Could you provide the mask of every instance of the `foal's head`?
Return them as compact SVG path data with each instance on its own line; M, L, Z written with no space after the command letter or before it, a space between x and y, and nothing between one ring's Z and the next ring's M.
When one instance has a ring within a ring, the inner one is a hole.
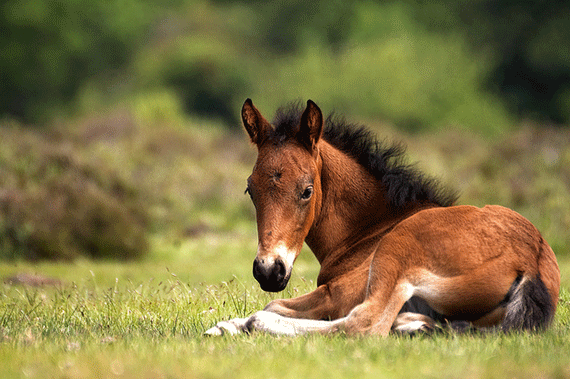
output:
M242 108L242 117L245 128L258 150L257 161L249 178L246 192L250 195L256 210L259 243L252 273L264 291L278 292L285 288L289 280L293 264L313 223L321 197L320 173L322 164L318 152L318 144L323 128L323 116L316 104L309 100L297 126L289 130L286 134L276 133L273 127L252 104L251 99L247 99Z

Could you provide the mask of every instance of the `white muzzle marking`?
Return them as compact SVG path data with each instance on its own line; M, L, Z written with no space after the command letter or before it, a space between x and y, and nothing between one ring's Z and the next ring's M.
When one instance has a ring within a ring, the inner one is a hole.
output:
M265 265L273 265L275 261L279 258L285 265L288 273L290 272L296 258L296 252L287 248L284 243L279 243L273 250L271 253L265 255L263 259ZM261 244L258 245L257 255L259 256L261 251Z

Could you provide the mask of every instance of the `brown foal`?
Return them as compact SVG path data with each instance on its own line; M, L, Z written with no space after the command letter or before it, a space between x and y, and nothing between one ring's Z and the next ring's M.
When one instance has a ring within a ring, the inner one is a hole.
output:
M280 110L273 125L266 120L248 99L243 106L242 119L249 137L258 150L258 157L246 187L256 209L259 244L252 272L264 291L282 291L288 283L293 265L305 240L321 265L316 290L298 298L273 300L262 310L247 318L222 321L205 333L212 335L258 330L285 335L338 332L387 335L391 330L408 333L433 330L436 325L467 325L474 328L497 328L505 331L543 329L551 323L558 302L560 274L554 253L535 227L518 213L500 206L453 206L455 195L440 188L437 183L401 162L402 150L399 146L383 147L364 128L352 126L330 116L326 121L317 105L309 100L304 111L297 106Z

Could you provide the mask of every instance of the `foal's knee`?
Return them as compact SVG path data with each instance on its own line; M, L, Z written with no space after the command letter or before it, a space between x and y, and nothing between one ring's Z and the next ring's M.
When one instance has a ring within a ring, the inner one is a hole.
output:
M391 321L386 322L382 322L383 317L382 309L372 302L365 302L355 307L345 318L343 322L339 325L338 329L346 333L355 335L360 334L378 334L386 337L390 331Z
M285 316L290 316L289 313L290 313L290 309L284 306L281 299L275 299L277 300L273 300L266 305L263 309L263 311L271 312Z

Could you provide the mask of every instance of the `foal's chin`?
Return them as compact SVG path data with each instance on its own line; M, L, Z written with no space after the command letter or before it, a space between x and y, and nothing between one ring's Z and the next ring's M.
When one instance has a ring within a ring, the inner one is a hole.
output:
M279 292L285 289L287 285L290 278L290 274L289 274L281 280L277 281L270 281L258 280L258 284L259 283L262 290L268 292Z

